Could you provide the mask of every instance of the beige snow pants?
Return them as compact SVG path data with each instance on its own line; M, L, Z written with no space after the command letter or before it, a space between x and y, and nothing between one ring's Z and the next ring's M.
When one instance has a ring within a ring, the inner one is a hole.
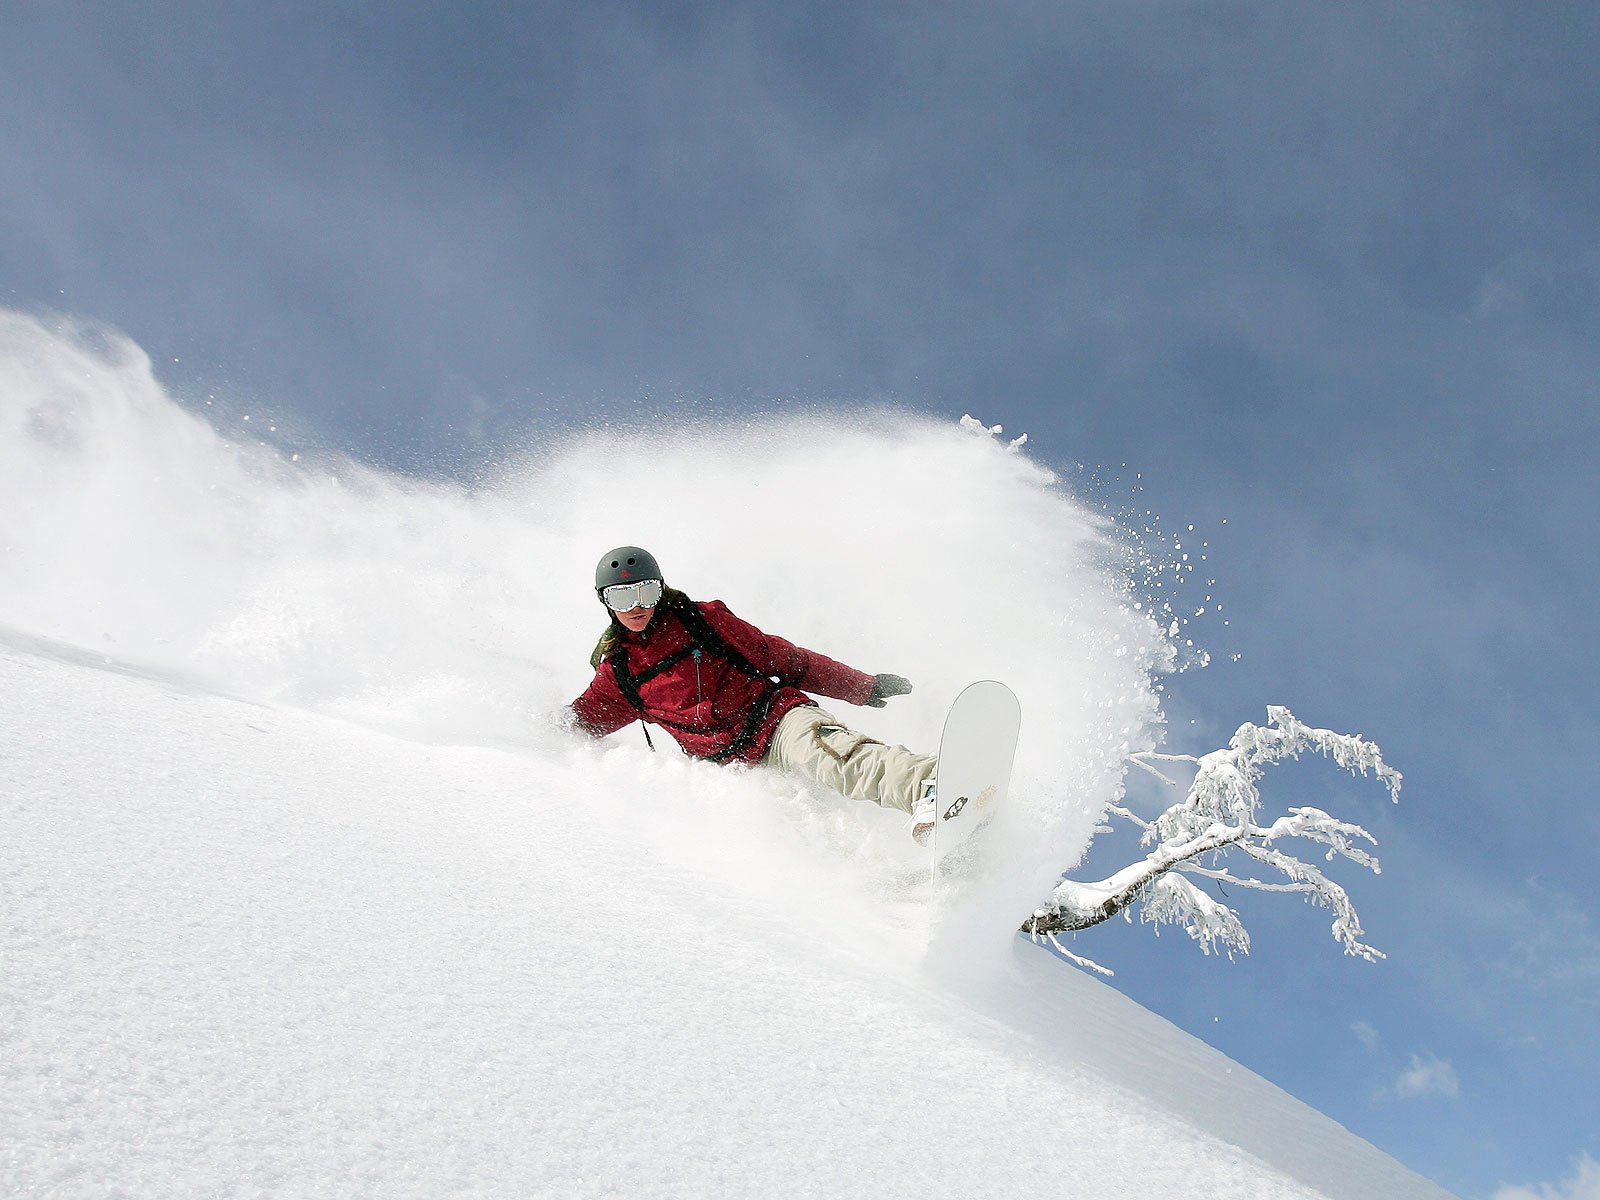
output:
M910 814L924 782L936 772L937 756L916 754L901 746L889 746L851 730L817 706L801 706L790 711L779 722L762 763L769 766L789 771L855 799L865 800Z

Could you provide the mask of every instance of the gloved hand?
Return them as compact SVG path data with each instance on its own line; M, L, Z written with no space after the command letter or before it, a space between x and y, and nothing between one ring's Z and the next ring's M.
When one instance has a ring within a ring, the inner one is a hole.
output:
M887 698L907 694L912 691L912 685L906 678L892 674L877 674L875 678L871 694L866 703L870 707L880 708L885 706Z

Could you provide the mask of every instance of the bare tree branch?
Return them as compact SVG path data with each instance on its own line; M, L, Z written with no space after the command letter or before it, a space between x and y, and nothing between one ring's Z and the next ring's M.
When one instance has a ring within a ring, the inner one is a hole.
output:
M1361 737L1303 725L1285 707L1271 706L1266 727L1245 723L1225 748L1203 756L1144 753L1133 757L1134 764L1177 786L1151 762L1191 763L1197 771L1185 797L1150 822L1115 804L1107 812L1142 829L1142 843L1156 847L1143 859L1097 882L1062 881L1020 928L1036 938L1048 938L1065 954L1055 935L1087 929L1138 904L1143 922L1179 924L1209 954L1220 947L1228 953L1248 953L1249 937L1237 915L1184 878L1185 873L1257 890L1301 893L1335 912L1332 933L1347 953L1373 961L1384 956L1361 940L1364 932L1348 892L1322 872L1274 846L1281 839L1299 838L1325 845L1328 862L1340 856L1378 873L1379 861L1357 843L1376 844L1370 832L1314 808L1293 808L1267 826L1256 822L1262 800L1257 785L1266 767L1313 749L1354 774L1377 776L1397 803L1402 776L1383 762L1378 746ZM1272 883L1198 865L1195 859L1234 848L1286 877L1287 883Z

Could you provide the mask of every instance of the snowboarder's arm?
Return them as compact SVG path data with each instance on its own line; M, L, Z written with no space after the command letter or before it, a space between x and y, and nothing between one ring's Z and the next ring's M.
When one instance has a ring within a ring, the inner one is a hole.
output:
M802 648L780 637L768 634L731 613L721 601L710 601L701 605L702 612L720 635L763 673L776 677L780 682L814 693L859 705L864 705L873 694L874 677L816 652Z
M622 695L616 683L609 663L602 663L589 687L569 705L571 726L596 738L602 738L639 718L639 712Z

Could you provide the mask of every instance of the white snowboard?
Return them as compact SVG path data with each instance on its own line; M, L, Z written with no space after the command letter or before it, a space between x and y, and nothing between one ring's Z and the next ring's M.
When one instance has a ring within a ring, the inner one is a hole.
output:
M937 864L995 814L1009 787L1020 726L1020 702L1006 685L991 680L971 684L958 695L947 717L941 739L937 775L935 828L929 840L933 861Z

